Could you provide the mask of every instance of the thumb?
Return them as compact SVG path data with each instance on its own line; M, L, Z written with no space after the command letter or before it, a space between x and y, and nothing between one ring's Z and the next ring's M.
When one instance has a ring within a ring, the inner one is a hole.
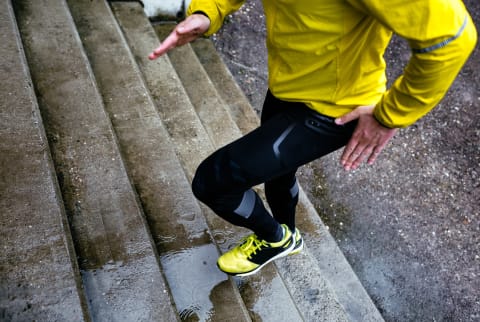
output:
M359 118L361 115L366 114L372 114L374 109L375 105L370 105L366 106L359 106L350 112L340 117L335 119L335 123L338 125L343 125Z
M357 108L354 110L340 117L335 119L335 123L338 125L343 125L352 121L359 118L360 114L360 113Z
M175 28L175 32L180 35L186 34L192 32L199 27L199 21L197 21L196 17L192 16L188 16L185 20L178 24L179 25Z
M189 30L190 32L190 28L184 24L179 24L177 28L174 30L179 34L183 34L188 32Z

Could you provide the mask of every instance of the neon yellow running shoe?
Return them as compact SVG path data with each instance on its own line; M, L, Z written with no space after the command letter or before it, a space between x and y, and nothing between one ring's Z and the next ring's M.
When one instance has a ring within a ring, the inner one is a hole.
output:
M242 243L231 250L220 256L217 262L219 269L228 274L236 276L247 276L257 272L268 263L278 258L288 255L295 246L294 236L286 225L282 225L284 232L284 236L282 240L274 243L270 243L264 240L260 240L255 234L252 234L242 240Z
M304 248L304 244L303 239L298 228L295 228L294 238L295 240L295 245L289 255L292 255L300 253L303 249Z

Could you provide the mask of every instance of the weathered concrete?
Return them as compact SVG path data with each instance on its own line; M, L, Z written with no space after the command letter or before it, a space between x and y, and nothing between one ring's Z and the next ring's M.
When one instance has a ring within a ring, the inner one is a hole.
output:
M40 303L39 309L17 306L1 311L0 318L52 320L91 320L202 321L381 321L377 311L358 289L358 282L327 231L302 191L298 224L307 243L305 253L279 260L250 278L229 278L214 267L219 251L226 251L249 231L228 224L194 199L188 185L199 163L215 149L255 127L258 119L226 71L204 71L189 45L153 62L146 58L159 40L138 3L113 4L118 24L105 1L69 0L73 21L64 1L45 1L34 3L24 0L15 4L38 98L77 252L85 289L81 291L81 280L61 280L77 287L61 300L49 306L56 291L45 287L47 293L29 293L28 303ZM62 200L48 192L56 187L44 139L32 141L40 150L31 149L31 142L5 146L14 152L9 159L28 156L38 165L40 155L47 159L46 167L50 169L50 179L42 187L27 180L22 191L43 198L39 193L45 185L48 200L56 216L44 221L56 229L63 225L50 223L55 218L62 224ZM64 271L78 272L75 257L61 257L72 251L67 228L63 243L49 243L48 247L64 247L57 257L67 261ZM15 276L28 275L30 268L45 267L44 263L25 267L4 258L7 265L1 267L1 274L19 269ZM59 304L73 307L74 314L65 319L55 311ZM16 303L23 290L11 287L6 304ZM34 122L33 131L41 130L40 115L26 117L22 112L21 116ZM213 65L221 62L213 51L211 59ZM32 91L26 88L30 103L35 100ZM11 206L11 202L2 196L0 204ZM18 120L15 109L7 120ZM20 129L31 134L32 129L19 125ZM208 57L201 49L197 49L199 56ZM216 93L215 87L223 89L224 93ZM1 178L8 177L0 168ZM23 213L26 207L16 206ZM79 36L72 21L77 23ZM32 150L39 155L31 158ZM64 214L63 228L67 227Z
M230 114L243 134L247 133L259 125L259 119L246 97L227 68L213 45L211 40L205 38L201 38L194 41L191 45L201 63L222 99L227 105L230 110Z
M261 271L258 275L247 279L243 279L241 288L245 301L251 312L252 317L260 318L264 320L276 320L286 318L295 321L302 319L299 315L293 315L296 310L289 292L285 288L275 269L271 266ZM218 104L205 104L208 99L204 98L200 100L195 100L198 105L196 111L204 109L200 116L204 127L208 128L212 124L216 125L215 113L221 114L223 110L223 121L229 125L226 127L222 126L223 130L210 128L211 135L236 138L241 134L225 109L218 108ZM204 207L204 211L215 238L223 252L227 250L233 245L237 243L240 237L246 234L245 230L233 227ZM204 78L200 78L202 74L200 65L195 66L196 59L189 60L187 55L194 55L190 48L185 47L190 53L179 53L189 64L194 73L198 75L195 77L196 83L188 80L192 72L185 73L186 69L179 66L181 59L171 59L177 63L174 70L183 70L185 74L179 73L184 85L189 84L193 86L200 84L207 87L202 89L203 94L211 96L216 95L215 90L208 87L208 77L203 73ZM338 305L333 294L326 289L324 281L320 276L315 274L307 281L322 289L320 299L328 299L322 302L324 317L341 316L342 310ZM140 43L141 34L136 34L129 30L128 35L136 44L131 46L136 57L142 57L146 58L151 47L152 40ZM268 293L276 294L276 307L282 307L287 309L271 311L271 305L265 305L264 296ZM143 68L144 74L152 74L145 77L150 90L155 91L155 87L147 79L154 79L155 72L159 75L162 71L157 71L153 67ZM122 26L125 30L124 19L126 5L115 4L116 11ZM314 311L315 307L304 305L302 307L304 316L311 318L315 315ZM191 114L192 106L180 106L175 107L186 115ZM188 155L188 146L179 144L177 149L181 155ZM149 25L148 21L144 20L143 24L139 21L131 22L132 14L128 14L129 23L136 26ZM201 151L213 152L213 148L208 145L199 145L195 147ZM290 283L293 289L302 287L301 283ZM193 174L195 168L187 168L186 171ZM335 309L329 310L329 303L333 303ZM219 98L214 98L209 101L219 102ZM190 93L195 93L195 88L190 88ZM225 141L216 141L220 144L228 143ZM295 275L297 271L295 270L289 273ZM283 277L290 278L287 273ZM188 156L198 158L198 155ZM208 137L204 131L203 136ZM196 127L201 128L201 124ZM203 159L198 159L199 163Z
M213 148L207 136L203 135L206 131L201 124L175 71L171 65L167 56L161 57L152 62L147 58L153 47L159 42L151 25L143 19L139 22L129 17L137 17L142 11L137 3L111 3L113 11L125 35L134 56L142 72L163 123L175 144L176 151L182 164L185 169L195 169L203 159L207 157ZM210 145L209 149L205 150L197 149L201 146ZM195 173L189 172L186 177L192 178ZM179 147L189 147L181 151Z
M383 320L381 316L338 247L305 194L301 190L299 205L297 211L297 225L301 230L307 246L307 250L313 258L317 259L315 266L319 267L321 273L334 291L338 300L342 304L352 321L378 321ZM240 119L243 134L253 130L260 122L243 94L234 92L240 91L239 87L235 85L235 81L219 57L210 40L201 39L192 45L199 54L200 59L204 65L206 71L219 92L225 100L229 102L229 106L235 119ZM289 265L290 259L277 261L277 265ZM309 267L298 263L299 267ZM312 288L308 288L308 292L311 292ZM305 272L301 273L305 275L309 273Z
M147 57L153 46L159 41L147 18L139 14L141 10L137 4L130 4L112 3L114 12L142 71L147 85L157 106L158 111L175 146L176 152L186 172L187 177L191 180L198 165L213 149L208 135L200 121L175 71L166 56L160 58L154 62L149 61ZM242 312L237 312L237 319L251 320L244 305L240 305ZM240 294L235 288L235 294L241 302ZM201 210L208 220L205 206ZM212 228L211 222L208 221L210 229ZM215 233L213 229L212 234L215 239ZM228 280L234 285L233 280Z
M66 210L69 218L92 318L96 321L129 320L162 320L164 312L163 307L169 305L169 299L143 215L125 170L110 123L105 111L79 38L65 1L15 1L15 9L31 72L62 192Z
M217 147L223 146L242 136L226 108L225 103L219 95L207 74L201 65L197 57L188 44L184 46L176 48L168 53L168 56L183 85L188 96L197 114L209 136L211 142ZM154 28L159 39L164 40L176 25L173 24L157 24Z
M224 102L219 95L207 74L189 44L169 52L168 56L184 87L201 122L209 136L211 143L217 148L227 144L240 137L241 133L232 118ZM302 319L290 292L286 287L275 266L271 265L254 276L240 279L236 279L243 299L252 316L263 321L276 321L283 319L290 321L297 321ZM250 232L231 226L205 207L204 211L223 252L227 251L238 243L239 239ZM159 39L164 39L171 31L174 25L170 24L162 24L154 26ZM275 294L275 302L265 300L265 294Z
M218 251L212 240L206 223L199 206L192 194L189 183L175 153L174 146L159 116L133 57L121 31L106 2L76 1L68 1L87 54L106 108L111 118L128 171L136 188L160 256L162 267L180 317L184 320L198 319L204 321L210 319L220 321L234 320L238 314L236 307L242 306L235 294L234 286L215 266ZM136 20L132 14L129 19Z
M32 320L55 321L88 321L88 311L80 281L80 277L69 229L58 188L38 107L25 59L12 8L9 1L2 1L0 5L0 79L0 282L0 321L23 321Z

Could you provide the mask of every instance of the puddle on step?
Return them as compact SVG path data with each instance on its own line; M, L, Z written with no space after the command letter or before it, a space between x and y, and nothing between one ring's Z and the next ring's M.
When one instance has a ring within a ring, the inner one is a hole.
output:
M100 268L85 270L81 270L82 279L88 301L89 310L92 316L93 321L101 320L106 321L134 321L143 320L153 316L158 316L158 302L164 295L166 291L164 287L158 267L158 263L153 256L133 259L125 262L120 261L116 262L112 260L108 262Z
M250 230L239 228L235 230L221 229L223 230L213 230L212 235L217 245L218 245L222 252L225 252L238 245L242 237L245 237L252 233Z
M210 299L211 294L215 287L221 283L227 280L227 275L219 271L216 265L218 254L216 247L212 244L208 244L179 251L169 253L161 257L161 261L164 272L182 321L210 321L214 320L215 314L214 306Z

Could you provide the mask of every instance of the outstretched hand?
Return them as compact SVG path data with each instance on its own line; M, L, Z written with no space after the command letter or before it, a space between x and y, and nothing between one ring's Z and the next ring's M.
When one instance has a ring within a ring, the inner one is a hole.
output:
M374 105L371 106L359 106L354 110L340 117L335 120L336 124L342 125L351 121L358 119L357 125L351 138L345 148L341 157L341 163L345 170L356 169L366 158L369 165L373 164L376 159L388 142L396 133L398 129L393 129L387 128L380 124L373 116Z
M153 60L161 56L170 50L176 47L181 46L190 42L196 39L205 33L208 29L210 25L210 19L204 15L200 14L193 14L177 25L170 35L149 55L149 59Z

